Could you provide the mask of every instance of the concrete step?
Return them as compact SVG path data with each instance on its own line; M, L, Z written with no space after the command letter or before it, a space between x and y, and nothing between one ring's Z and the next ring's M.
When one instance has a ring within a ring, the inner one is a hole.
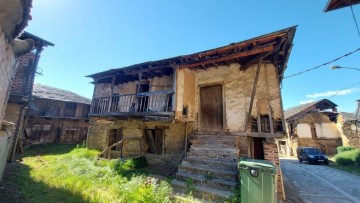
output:
M202 186L194 185L190 186L190 185L185 183L185 182L174 179L171 183L175 191L176 192L186 194L184 193L190 192L194 196L205 201L218 202L223 202L227 199L233 196L234 194L233 192L221 190L214 189Z
M195 175L190 173L178 172L176 175L176 179L181 181L186 182L186 180L191 179L195 185L202 186L215 189L229 191L234 191L236 187L237 183L234 179L234 181L223 180L223 179L212 178L211 175L206 175L208 176L202 175Z
M178 172L194 174L195 175L200 175L205 176L203 175L211 174L212 177L217 179L221 179L229 181L236 181L238 173L236 172L238 171L228 170L221 170L213 169L208 167L192 166L183 165L179 165L178 168Z
M197 166L206 168L212 168L220 170L222 170L237 171L237 161L231 160L232 161L217 160L211 159L199 158L195 156L186 156L182 161L182 165L193 166Z

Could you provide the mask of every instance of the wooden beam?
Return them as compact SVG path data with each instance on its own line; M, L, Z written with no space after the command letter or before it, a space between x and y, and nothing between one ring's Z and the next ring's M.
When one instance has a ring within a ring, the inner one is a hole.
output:
M254 55L266 52L270 52L274 50L274 46L267 46L269 47L260 48L242 52L235 54L214 59L205 60L200 62L193 63L187 64L182 65L181 68L191 68L203 65L215 63L219 62L223 62L227 60L230 60L242 57Z
M249 128L249 124L251 117L252 109L255 95L256 91L257 83L259 77L260 69L262 61L262 60L261 58L258 64L255 76L255 78L253 86L251 98L250 103L247 119L246 126L245 125L245 130L247 131L250 130L246 128Z

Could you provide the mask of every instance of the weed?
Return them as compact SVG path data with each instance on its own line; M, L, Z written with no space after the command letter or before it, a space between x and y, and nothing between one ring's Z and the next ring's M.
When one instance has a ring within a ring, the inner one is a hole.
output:
M204 175L205 181L209 181L214 179L214 173L208 171L208 173L207 171Z
M335 158L336 163L342 166L350 166L360 162L360 150L351 150L349 151L345 151L336 155Z
M186 186L185 194L190 195L192 194L195 189L196 186L195 185L192 179L188 178L185 180Z
M350 146L340 146L336 148L338 149L337 150L338 154L342 153L342 152L355 150L355 148Z

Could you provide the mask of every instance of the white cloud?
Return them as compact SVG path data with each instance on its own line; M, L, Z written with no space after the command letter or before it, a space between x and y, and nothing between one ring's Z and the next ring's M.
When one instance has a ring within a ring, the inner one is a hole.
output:
M300 101L299 104L304 104L309 103L315 101L311 99L310 100Z
M339 91L341 90L328 91L319 93L315 93L306 95L307 98L311 98L326 97L332 96L336 94L337 95L347 95L352 93L356 91L356 89L346 89Z

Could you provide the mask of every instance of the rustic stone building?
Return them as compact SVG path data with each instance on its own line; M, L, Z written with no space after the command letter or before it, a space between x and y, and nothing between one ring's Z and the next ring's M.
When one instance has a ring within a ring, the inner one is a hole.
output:
M274 138L286 137L283 113L281 93L279 88L290 52L296 27L286 29L227 46L192 54L138 64L117 69L113 69L87 76L93 78L95 86L90 113L90 125L87 140L87 147L104 150L109 149L108 157L147 155L151 169L161 170L173 176L178 168L173 185L181 191L185 188L185 180L190 177L196 185L194 194L209 196L215 198L225 198L236 186L238 158L244 156L259 159L267 159L279 166L278 151ZM205 174L213 174L215 178L206 185L203 179ZM283 191L281 182L279 182L279 194ZM123 145L114 146L115 142Z
M288 131L288 137L279 141L281 152L288 155L297 155L296 150L298 146L307 147L317 147L327 154L336 154L336 147L342 145L340 133L337 128L336 122L338 113L336 107L337 105L326 99L322 100L316 101L293 107L285 111L285 115Z
M51 143L62 143L69 144L80 143L85 142L89 124L88 114L90 108L91 100L73 93L69 91L38 84L34 84L33 95L32 108L25 117L24 140L24 145Z
M337 125L339 130L341 134L342 141L344 146L351 146L356 148L360 148L360 100L357 100L357 105L356 109L354 113L349 113L343 112L339 113L337 121Z
M16 57L28 52L32 49L33 43L31 40L25 39L25 40L16 38L26 26L28 22L31 18L30 13L32 1L30 0L0 0L0 72L0 180L1 180L8 154L9 149L11 145L11 141L10 140L12 136L10 129L14 124L3 120L10 90L10 85L17 69L17 64Z
M48 46L53 46L55 45L39 37L34 35L27 32L23 32L19 37L19 39L31 39L34 44L33 48L30 52L23 55L17 58L18 66L16 73L12 81L8 101L5 112L4 120L15 124L11 131L13 135L12 144L12 148L10 152L9 160L11 161L14 156L17 145L18 149L21 153L22 149L21 147L22 145L21 140L23 129L25 115L29 108L32 98L32 89L35 78L38 63L40 59L40 55L44 48Z

